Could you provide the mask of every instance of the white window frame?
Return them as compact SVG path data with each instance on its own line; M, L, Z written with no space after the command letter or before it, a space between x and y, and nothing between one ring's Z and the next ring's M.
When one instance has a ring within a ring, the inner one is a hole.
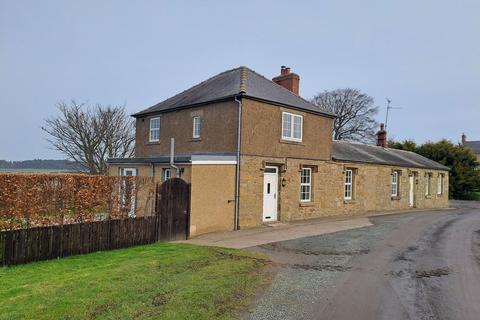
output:
M160 121L161 123L160 117L154 117L149 119L149 142L159 142L160 138ZM154 127L152 126L154 121L157 121L158 119L158 127ZM158 137L152 137L155 132L157 132Z
M301 142L303 138L303 116L301 115L296 114L287 112L282 112L282 140L286 140L298 142ZM295 137L294 132L294 128L295 118L300 119L300 137ZM290 122L286 128L286 116L290 117ZM289 131L290 135L288 135L287 131Z
M303 202L311 202L312 198L312 168L302 168L300 176L300 201ZM304 178L308 178L308 182L304 182ZM308 191L304 192L303 193L304 186ZM307 197L303 198L305 194Z
M431 195L430 184L431 181L430 180L431 178L429 173L425 174L424 180L425 186L425 195L427 196Z
M165 181L172 178L171 172L171 168L167 168L163 170L163 181Z
M442 195L444 192L443 188L444 184L444 175L443 173L439 173L437 177L437 195Z
M346 169L345 171L344 190L344 199L347 200L352 200L353 198L353 170L351 169Z
M193 138L200 138L201 132L201 117L199 116L194 116L193 119L193 130L192 134Z
M391 196L393 197L397 197L398 195L398 178L399 176L398 171L393 171L391 177Z

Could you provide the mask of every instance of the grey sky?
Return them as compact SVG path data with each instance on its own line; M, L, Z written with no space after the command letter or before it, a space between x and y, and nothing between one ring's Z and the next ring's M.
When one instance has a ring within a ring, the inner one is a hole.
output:
M278 74L281 65L288 65L301 77L300 94L307 99L323 89L355 87L371 95L382 108L378 121L384 121L385 96L391 98L394 106L402 106L402 110L394 110L389 121L389 134L399 139L412 138L418 142L447 138L457 141L464 130L471 139L480 139L480 1L365 1L186 1L40 1L0 0L0 159L17 160L36 158L62 158L61 154L50 150L41 129L44 119L56 113L55 104L62 99L107 104L126 104L129 112L136 112L227 69L245 65L270 78Z

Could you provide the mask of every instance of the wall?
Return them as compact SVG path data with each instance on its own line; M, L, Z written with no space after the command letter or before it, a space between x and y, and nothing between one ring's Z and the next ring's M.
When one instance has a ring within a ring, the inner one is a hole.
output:
M171 136L175 138L175 150L177 154L206 153L231 153L236 152L237 141L236 136L238 105L232 101L229 101L207 105L200 107L168 112L153 116L137 118L136 123L136 157L139 158L153 156L170 155L170 142ZM160 142L149 142L149 119L157 116L161 116L160 133ZM193 116L201 116L201 137L198 139L192 139L193 131Z
M286 171L280 173L279 180L278 217L280 221L289 221L330 216L346 216L371 212L378 212L408 209L409 205L408 193L409 189L408 177L411 171L417 172L417 183L415 193L417 208L439 208L448 206L448 172L440 171L445 174L444 183L444 191L441 196L437 196L437 175L439 171L431 170L401 168L392 166L375 165L352 163L342 163L330 161L322 161L246 156L242 156L241 165L240 214L240 227L247 227L262 225L263 189L263 171L261 170L265 163L277 164L281 163L286 164ZM318 172L313 172L312 193L313 200L308 203L301 203L299 199L300 181L300 165L309 165L318 166ZM344 168L353 168L357 170L354 180L354 199L350 201L345 201L343 196L344 188ZM397 170L401 172L399 179L399 197L394 199L390 196L392 170ZM431 185L432 195L427 198L424 193L424 172L432 173ZM282 187L281 182L284 177L287 186Z
M192 183L191 194L190 236L194 236L204 233L218 231L233 230L234 212L235 202L233 201L235 197L235 165L216 164L214 165L193 165L191 179Z
M333 119L319 115L281 107L274 105L249 99L243 99L242 124L242 137L241 154L277 157L288 157L329 160L331 159L332 133ZM303 115L303 139L300 143L281 140L282 126L282 113L284 111L293 113Z

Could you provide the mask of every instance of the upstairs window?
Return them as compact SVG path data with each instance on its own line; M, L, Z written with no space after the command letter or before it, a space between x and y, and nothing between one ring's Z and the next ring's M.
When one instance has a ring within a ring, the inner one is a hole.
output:
M158 142L160 138L160 117L150 118L150 125L149 138L149 142Z
M311 200L311 196L312 176L312 169L310 168L304 168L301 170L300 197L300 201L303 202L310 202Z
M391 196L393 197L397 197L398 195L398 172L394 170L391 176L392 181L391 182Z
M196 116L194 117L193 118L193 138L200 138L201 130L201 118L200 116Z
M441 195L445 192L443 190L444 180L444 174L440 173L437 178L437 195Z
M345 174L344 193L344 199L347 200L352 200L353 196L353 170L351 169L347 169L346 171L345 169Z
M288 140L300 142L302 141L303 121L303 116L290 113L286 112L282 112L282 140Z

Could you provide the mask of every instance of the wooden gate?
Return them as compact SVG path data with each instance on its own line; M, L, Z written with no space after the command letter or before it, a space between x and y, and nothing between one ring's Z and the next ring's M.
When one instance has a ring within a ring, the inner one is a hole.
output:
M188 238L189 234L190 200L190 185L183 180L178 178L167 179L163 184L157 185L156 200L156 212L160 217L160 240L170 241L171 240L184 240Z

